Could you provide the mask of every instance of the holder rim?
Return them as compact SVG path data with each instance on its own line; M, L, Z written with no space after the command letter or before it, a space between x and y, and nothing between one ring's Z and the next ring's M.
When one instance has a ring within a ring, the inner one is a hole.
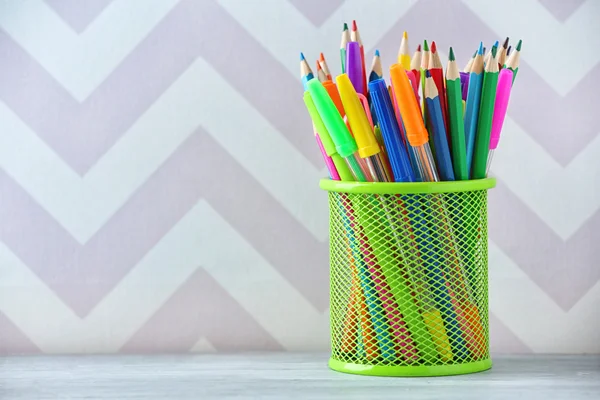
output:
M492 361L490 358L483 360L462 364L423 366L382 366L348 363L330 358L328 364L329 368L335 371L352 374L371 376L406 377L428 377L458 375L474 373L489 370L492 366Z
M320 188L328 192L351 193L382 194L404 194L437 193L460 192L482 190L490 189L496 186L496 178L489 178L474 180L445 182L385 182L381 183L377 182L361 182L337 181L326 178L327 179L321 179L319 184Z

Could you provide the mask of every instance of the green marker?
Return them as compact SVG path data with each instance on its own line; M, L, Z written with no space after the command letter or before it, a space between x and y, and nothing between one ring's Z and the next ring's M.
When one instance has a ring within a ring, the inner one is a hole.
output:
M446 72L446 87L448 107L448 115L451 140L452 159L455 178L457 180L467 180L469 179L466 161L466 150L465 135L463 113L462 92L459 72L452 47L450 47L449 56L449 60Z
M367 180L354 154L358 149L356 142L352 136L337 109L333 101L324 87L318 80L313 79L307 82L307 88L316 109L324 125L335 145L338 154L344 158L355 180L361 182L366 182Z
M497 60L497 47L495 46L491 49L492 56L490 62L487 63L485 67L477 130L472 166L472 179L482 179L486 177L486 168L490 142L491 129L499 70Z
M334 143L316 108L309 92L305 92L303 97L305 104L321 140L326 153L331 158L342 181L353 181L354 178L343 158L338 154Z

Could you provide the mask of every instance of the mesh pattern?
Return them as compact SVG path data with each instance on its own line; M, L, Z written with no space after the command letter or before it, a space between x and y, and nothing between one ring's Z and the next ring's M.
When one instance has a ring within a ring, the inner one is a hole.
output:
M357 194L329 192L330 222L330 301L332 358L342 362L368 365L425 366L469 363L489 358L488 280L487 269L487 190L429 194Z

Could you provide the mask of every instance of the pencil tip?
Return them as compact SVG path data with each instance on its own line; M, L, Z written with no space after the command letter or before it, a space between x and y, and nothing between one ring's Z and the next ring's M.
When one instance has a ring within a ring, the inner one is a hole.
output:
M483 55L484 50L483 49L483 42L480 42L479 48L477 52L478 53L476 54Z
M406 31L404 31L403 34L403 39L408 39L408 36Z
M347 23L344 23L343 25L343 29L344 31L348 30L348 26Z
M376 57L380 57L380 53L378 49L375 50L375 55Z
M499 45L499 41L496 41L493 46L494 47L498 47Z
M516 48L517 51L521 51L522 40L519 40Z
M417 52L420 52L421 50L421 44L419 44L417 48Z
M497 53L497 47L498 46L494 45L491 50L492 58L495 58Z
M512 48L512 46L508 46L506 53L506 56L509 56Z
M356 20L353 20L352 23L352 29L353 31L357 31L357 27Z
M449 52L449 60L451 61L455 61L455 56L453 50L453 49L454 48L450 47Z
M305 57L303 53L301 51L300 56L300 61L304 61L305 59Z
M323 61L325 60L324 56L325 55L321 52L319 56L319 61Z
M316 65L316 67L317 71L322 70L321 64L320 64L319 60L317 60Z
M429 69L428 68L425 72L426 76L426 78L430 78L431 77L431 73Z
M437 51L437 47L435 41L432 41L431 46L431 52L435 54Z
M429 49L428 45L427 40L424 40L423 46L423 50L425 51L429 51Z
M509 41L509 37L506 37L506 38L503 44L503 48L506 49L507 49Z

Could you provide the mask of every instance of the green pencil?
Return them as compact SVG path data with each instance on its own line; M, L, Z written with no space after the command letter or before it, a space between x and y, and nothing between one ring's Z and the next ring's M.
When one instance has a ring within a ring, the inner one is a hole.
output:
M471 174L473 179L482 179L486 177L486 167L489 150L491 129L498 77L499 73L497 59L497 48L495 45L491 51L492 55L490 60L485 67L477 128Z
M522 40L519 40L519 41L514 51L510 53L510 54L506 62L505 67L513 71L513 85L517 74L519 66L521 46L522 44Z
M341 69L343 74L344 73L346 72L345 68L346 58L346 46L347 44L350 40L350 34L349 32L347 23L344 23L343 28L342 37L340 47Z
M452 47L450 47L449 54L449 59L446 72L446 86L448 109L449 128L450 130L453 167L456 180L468 180L468 174L466 160L466 150L463 111L462 92L459 72Z

